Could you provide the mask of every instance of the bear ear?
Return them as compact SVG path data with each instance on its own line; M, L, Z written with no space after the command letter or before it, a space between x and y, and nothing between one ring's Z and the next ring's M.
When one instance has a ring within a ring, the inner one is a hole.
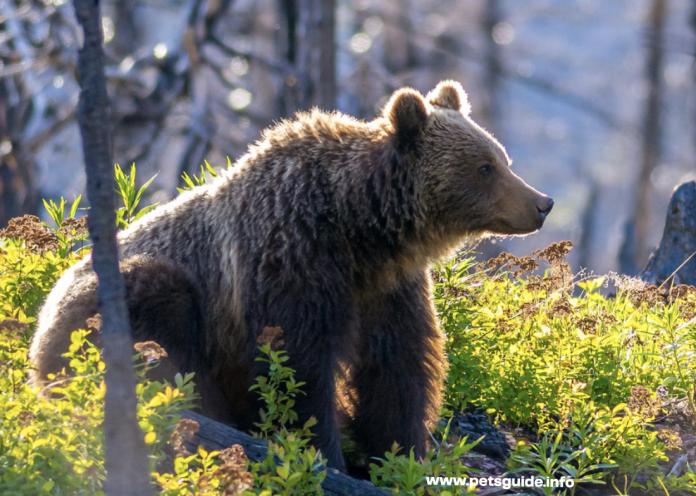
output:
M428 112L427 105L422 95L417 91L410 88L402 88L394 93L385 107L383 115L390 121L395 130L397 141L400 145L408 146L413 143L425 126L428 116Z
M439 82L436 88L429 92L426 98L429 103L444 108L456 110L461 112L465 115L469 115L471 110L467 95L460 83L450 80Z

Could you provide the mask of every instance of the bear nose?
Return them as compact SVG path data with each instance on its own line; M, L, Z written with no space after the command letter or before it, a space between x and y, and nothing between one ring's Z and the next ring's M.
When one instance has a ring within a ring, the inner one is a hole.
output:
M542 220L546 220L545 219L552 209L554 205L554 202L552 198L549 198L544 207L541 207L537 206L537 210L539 211L540 216Z

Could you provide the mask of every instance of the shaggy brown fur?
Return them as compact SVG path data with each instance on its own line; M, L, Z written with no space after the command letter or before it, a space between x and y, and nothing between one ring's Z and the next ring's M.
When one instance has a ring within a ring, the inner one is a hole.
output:
M266 326L279 326L297 379L306 383L296 405L301 423L313 414L318 420L315 442L334 467L345 469L338 433L336 379L343 370L352 401L349 429L368 456L382 456L395 441L423 456L428 425L438 413L446 361L432 302L428 264L457 248L465 239L490 233L525 234L540 228L553 202L531 188L509 170L509 160L502 146L469 118L467 97L457 82L443 82L426 97L408 88L395 93L379 119L366 123L338 113L308 112L270 128L237 164L212 183L182 194L175 200L151 212L118 236L134 335L137 340L153 340L165 347L177 369L196 371L206 414L248 429L256 419L258 407L247 391L254 377L262 372L255 360L258 337ZM68 270L51 293L42 311L30 355L38 367L36 381L67 365L59 355L68 349L70 332L95 313L95 277L88 259Z

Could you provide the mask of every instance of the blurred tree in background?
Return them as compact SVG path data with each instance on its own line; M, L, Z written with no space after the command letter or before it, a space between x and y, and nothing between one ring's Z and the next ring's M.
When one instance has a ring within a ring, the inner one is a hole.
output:
M445 77L461 81L470 94L474 117L503 141L514 161L514 168L526 181L556 198L556 208L541 233L524 239L488 241L478 248L487 257L504 249L522 255L556 240L571 239L577 244L569 262L599 272L640 269L660 237L666 206L673 188L683 180L695 177L696 75L693 58L696 45L696 2L687 0L531 0L523 3L507 0L102 0L114 161L126 165L136 161L143 180L159 172L149 202L163 202L174 196L182 172L193 172L205 160L218 167L238 158L263 129L274 121L313 106L338 110L366 119L374 118L392 90L407 85L426 92ZM72 10L65 0L3 0L0 7L0 222L23 213L43 214L39 199L81 194L85 186L75 114L78 89L75 74L76 50L80 42Z

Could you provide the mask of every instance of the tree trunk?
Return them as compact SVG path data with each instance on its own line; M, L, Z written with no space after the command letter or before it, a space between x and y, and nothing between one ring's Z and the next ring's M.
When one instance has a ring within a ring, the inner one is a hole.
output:
M660 114L663 65L663 35L667 0L652 0L649 22L648 55L646 65L646 75L649 86L649 91L646 103L643 126L643 142L641 166L635 198L633 223L635 231L635 253L634 266L639 267L644 265L650 251L648 240L650 226L651 198L654 192L651 183L651 174L658 165L660 156L661 132L659 120Z
M389 73L400 79L414 66L413 27L411 19L411 7L408 0L387 0L382 3L386 21L383 29L384 47L382 63ZM439 57L434 57L436 62Z
M336 49L335 38L336 24L335 20L336 0L318 0L320 16L318 20L318 39L320 54L319 53L318 93L316 101L316 105L325 110L334 110L336 106L337 89L336 72Z
M113 42L115 46L118 57L124 57L133 53L138 45L138 34L134 24L134 11L136 0L120 0L114 5L115 13L115 29Z
M597 214L600 196L600 185L595 179L590 179L590 190L581 218L581 233L579 241L577 244L577 250L579 253L578 264L581 269L587 269L590 264L591 257L593 236L595 231Z
M501 20L501 10L499 0L488 0L485 5L483 24L486 48L485 53L484 81L485 95L483 112L484 120L484 124L487 130L491 132L500 140L499 131L499 93L501 74L501 53L500 45L494 40L493 33L494 28Z
M279 53L281 58L290 67L295 68L297 57L296 31L297 27L297 4L296 0L279 0L278 8L279 10L280 29L276 39ZM298 110L297 97L297 78L296 74L283 74L280 89L278 92L278 116L283 117L290 117Z
M500 117L499 92L501 81L501 48L492 35L495 27L503 19L499 0L489 0L485 2L485 7L481 24L484 32L485 51L483 72L484 104L482 111L482 119L484 127L502 141L500 133ZM481 241L477 249L481 253L476 257L481 260L487 260L498 256L504 251L507 243L504 239L489 238Z
M34 152L24 145L27 140L36 137L45 122L45 113L48 103L43 83L30 66L37 58L37 51L29 40L26 26L19 11L24 8L17 8L12 0L2 4L3 29L8 41L4 42L12 54L28 65L27 70L14 76L7 76L0 81L0 144L3 148L0 152L0 226L4 227L11 218L27 214L38 214L39 194L35 181Z
M116 239L113 170L110 148L108 100L104 67L101 20L98 0L74 0L76 17L84 32L84 47L79 51L78 62L81 90L78 111L78 120L83 142L83 149L87 178L87 193L91 207L88 224L93 244L92 264L98 279L98 309L102 317L101 336L106 366L105 416L103 426L106 448L105 463L107 474L106 489L107 495L152 495L150 484L150 465L142 433L136 418L135 376L131 360L133 351L125 301L125 286L119 269Z
M294 74L285 78L283 82L279 105L282 117L289 117L299 110L308 110L314 106L326 110L335 109L337 92L336 75L335 14L336 0L282 0L278 3L284 30L279 39L279 48L284 52L283 57L294 70Z

